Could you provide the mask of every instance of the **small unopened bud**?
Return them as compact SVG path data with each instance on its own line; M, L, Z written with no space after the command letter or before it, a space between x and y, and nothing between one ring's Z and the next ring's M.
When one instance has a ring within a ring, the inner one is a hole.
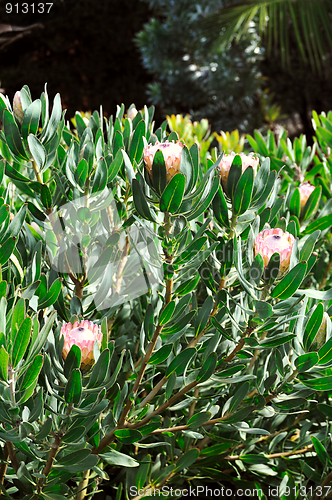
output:
M134 119L136 116L138 112L136 108L134 107L132 108L131 108L127 115L128 118L132 120L134 120Z
M14 116L19 123L22 124L24 114L21 101L21 92L19 91L17 91L14 96L13 101L13 108Z
M300 204L301 210L302 212L308 199L313 191L314 191L315 187L308 182L306 182L299 186L300 200Z
M81 350L81 363L80 368L83 373L88 371L95 362L93 351L94 342L97 340L99 348L101 347L102 338L101 327L88 320L84 320L80 322L76 321L73 325L69 323L63 325L60 332L60 337L64 335L64 345L62 353L63 358L65 360L73 344L78 346Z
M231 166L235 157L237 153L233 152L228 154L224 154L218 166L219 173L221 178L222 185L225 191L226 191L228 177ZM238 154L241 158L242 162L242 173L250 166L252 167L254 172L254 176L256 175L259 162L259 158L255 153L247 155L243 153Z
M277 228L273 229L266 229L260 232L256 238L254 246L255 256L259 253L262 257L264 262L264 267L266 268L273 254L277 252L280 256L280 263L279 276L285 273L289 268L292 249L295 239L293 235L287 231L283 232L281 228Z
M323 317L323 319L318 331L311 345L309 350L312 351L316 351L320 350L323 345L324 345L326 341L327 325L327 321L329 317L327 312L324 312Z

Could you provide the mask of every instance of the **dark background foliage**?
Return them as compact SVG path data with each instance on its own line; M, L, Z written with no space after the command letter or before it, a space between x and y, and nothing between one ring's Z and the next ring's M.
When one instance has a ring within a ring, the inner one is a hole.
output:
M200 42L198 26L200 19L212 14L223 6L223 1L198 0L194 3L184 0L177 2L158 0L114 0L106 2L95 2L91 0L80 0L73 8L59 18L49 22L0 50L0 85L10 98L25 84L29 85L34 98L39 96L46 80L51 99L57 91L61 93L63 106L68 109L67 118L72 117L76 110L92 111L102 105L107 116L115 113L116 105L124 102L127 108L133 101L139 108L148 102L156 105L156 120L159 124L167 113L191 113L193 119L209 118L213 130L230 130L237 128L250 132L264 123L261 103L262 91L268 89L283 115L299 115L303 132L307 133L309 142L312 134L311 121L311 110L326 111L332 108L329 75L313 75L310 67L301 65L295 47L291 51L291 69L283 69L278 57L264 57L265 49L255 60L244 50L255 35L249 33L238 45L231 46L225 54L220 54L204 40ZM9 40L15 37L15 33L7 35Z
M134 101L139 108L146 103L145 87L151 78L141 65L139 52L133 41L135 35L149 18L149 9L146 3L130 0L117 0L98 2L91 0L81 0L66 15L46 24L43 29L37 28L23 38L7 46L0 54L0 76L1 86L10 98L25 84L29 86L34 98L38 98L43 88L44 82L48 82L48 89L51 98L57 91L61 94L63 106L68 109L67 114L68 119L73 116L76 110L95 110L102 104L104 112L108 116L115 113L116 105L124 102L127 107Z

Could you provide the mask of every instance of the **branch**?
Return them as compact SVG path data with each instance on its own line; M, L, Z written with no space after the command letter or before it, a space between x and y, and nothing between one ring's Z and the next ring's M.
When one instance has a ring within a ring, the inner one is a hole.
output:
M61 440L58 434L57 436L56 434L54 442L51 445L51 449L49 453L48 459L46 463L45 467L43 471L43 475L47 478L48 474L49 474L53 464L54 459L58 451L60 444ZM43 476L42 478L41 476L38 482L38 488L40 492L44 481L44 480Z

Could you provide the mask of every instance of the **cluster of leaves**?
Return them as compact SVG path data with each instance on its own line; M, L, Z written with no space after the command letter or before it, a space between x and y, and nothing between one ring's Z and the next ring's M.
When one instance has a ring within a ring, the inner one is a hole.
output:
M331 116L316 116L317 142L313 149L306 146L304 136L291 143L282 135L277 142L271 132L266 141L259 133L248 139L261 158L257 175L250 166L242 172L241 156L235 156L225 190L221 187L218 166L221 157L200 161L197 143L182 149L180 169L168 182L164 156L159 150L154 157L151 178L144 167L143 150L146 145L179 139L175 131L167 135L165 122L155 131L152 107L125 115L124 105L108 120L95 110L87 121L77 112L74 131L67 123L57 94L50 114L46 88L40 99L33 101L27 86L21 90L24 122L17 122L8 99L0 95L1 131L0 248L0 393L1 493L8 498L45 499L83 498L107 487L112 498L147 497L167 483L181 489L211 483L236 488L262 489L261 498L269 498L269 486L280 487L279 492L291 491L291 498L302 498L301 487L314 492L330 475L330 436L332 376L332 326L328 317L325 344L317 350L314 345L325 313L332 316L331 245L332 210L330 149L332 145ZM101 348L94 348L95 365L87 374L80 373L81 351L74 345L63 362L61 324L83 318L101 325L103 336ZM272 259L264 271L262 259L253 252L255 237L267 225L289 231L295 238L288 272L276 281L280 260ZM298 185L304 178L317 185L302 211L299 202Z

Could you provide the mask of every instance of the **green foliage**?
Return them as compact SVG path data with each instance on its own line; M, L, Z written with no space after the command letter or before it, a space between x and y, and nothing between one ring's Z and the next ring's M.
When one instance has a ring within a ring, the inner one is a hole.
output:
M155 79L148 87L148 94L151 102L161 107L165 114L190 113L194 121L200 122L196 128L203 129L203 119L208 118L214 130L233 130L237 128L243 132L260 125L261 117L257 112L259 95L262 82L259 67L262 54L259 46L260 40L254 27L247 31L240 43L230 45L222 52L218 46L211 46L210 31L202 32L202 21L208 16L214 17L226 4L223 0L212 2L203 0L193 3L187 0L179 2L166 2L162 0L145 0L152 6L152 17L136 37L136 42L141 52L144 66ZM184 117L184 122L181 126L187 135L198 134L194 129L190 131L191 126ZM167 121L172 124L172 129L179 132L176 116L170 116Z
M109 120L95 111L85 120L77 113L74 130L65 123L59 96L49 111L46 88L40 99L27 104L22 125L16 122L8 99L0 98L5 120L0 142L2 172L0 190L0 447L7 463L2 490L8 498L78 498L84 485L87 497L103 488L107 479L115 499L156 491L163 485L187 487L213 483L236 490L241 483L269 498L272 483L287 498L290 491L295 499L301 487L319 489L331 472L329 432L331 413L332 365L331 180L332 116L314 114L317 141L311 149L303 136L291 142L284 131L278 139L256 132L248 141L261 158L257 175L251 167L243 169L241 155L236 155L230 168L226 193L221 185L218 167L221 157L199 156L197 143L182 148L179 172L169 176L169 161L161 151L154 157L151 177L144 165L144 146L178 139L174 131L168 136L165 122L155 131L152 107L128 115L123 104ZM102 341L93 345L94 366L81 366L87 353L76 344L65 354L61 325L88 320L101 327ZM258 233L269 226L291 232L295 238L288 267L282 271L283 257L275 248L268 264L253 251ZM305 204L301 207L300 188L304 180L315 186Z

